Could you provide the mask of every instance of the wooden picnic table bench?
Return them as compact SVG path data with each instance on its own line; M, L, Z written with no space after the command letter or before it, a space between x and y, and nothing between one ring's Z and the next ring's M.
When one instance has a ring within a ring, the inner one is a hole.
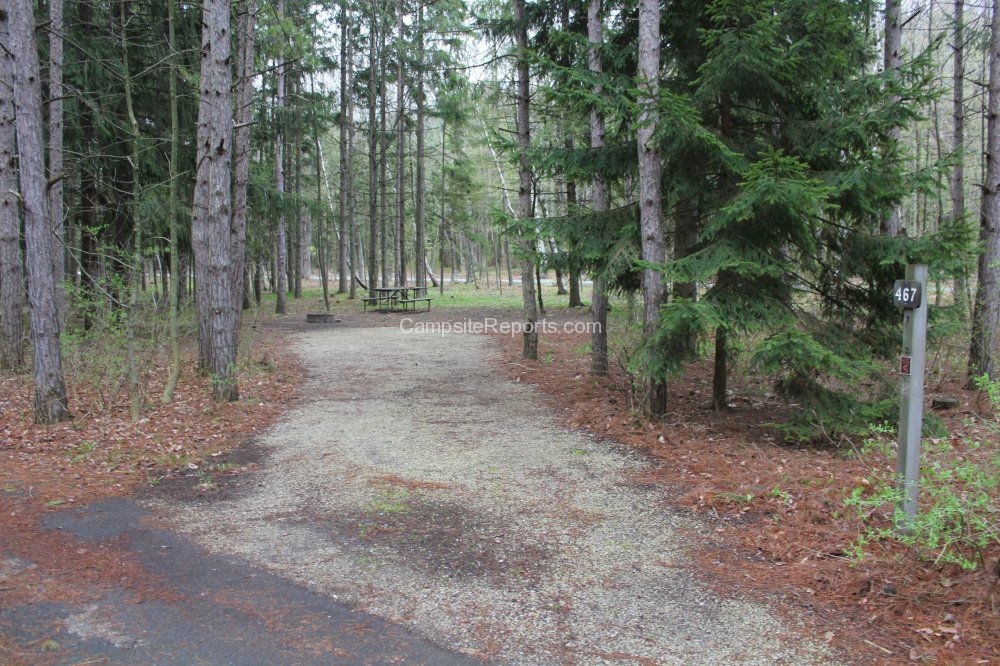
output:
M428 312L430 308L431 297L427 296L425 287L394 286L396 287L374 287L369 290L369 296L362 299L365 311L369 305L378 311L387 312L398 310L406 311L411 307L415 310L419 303L426 303Z
M430 309L431 297L424 297L417 297L406 299L398 299L396 302L403 305L403 311L406 311L408 305L412 305L415 311L417 304L426 302L428 313Z

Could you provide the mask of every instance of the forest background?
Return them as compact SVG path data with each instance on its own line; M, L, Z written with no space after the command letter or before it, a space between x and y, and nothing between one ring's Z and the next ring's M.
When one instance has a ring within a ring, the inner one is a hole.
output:
M447 282L521 287L524 322L535 322L543 311L541 274L553 275L573 308L589 303L597 328L589 349L591 374L625 371L634 411L656 421L671 411L690 362L711 362L711 407L724 416L731 408L733 371L766 377L776 396L794 407L778 427L783 441L858 450L884 440L896 423L900 314L892 307L891 286L912 262L931 266L931 342L960 384L996 397L1000 159L1000 30L995 3L748 0L600 3L384 3L259 1L184 3L2 0L0 12L0 362L7 373L31 372L34 421L46 425L74 418L65 361L116 348L107 410L126 399L133 422L152 410L144 377L164 343L172 350L161 402L170 403L181 375L184 339L196 339L197 361L215 401L238 401L242 314L271 301L282 316L316 273L327 310L335 293L354 299L370 287L406 284L443 291ZM988 437L950 495L956 513L936 516L907 545L981 571L997 548L997 458ZM891 536L892 474L853 498L863 512L890 506L885 523L865 533L871 541ZM609 299L636 315L608 322ZM522 355L537 358L539 338L525 334ZM927 434L946 440L944 422L929 416Z

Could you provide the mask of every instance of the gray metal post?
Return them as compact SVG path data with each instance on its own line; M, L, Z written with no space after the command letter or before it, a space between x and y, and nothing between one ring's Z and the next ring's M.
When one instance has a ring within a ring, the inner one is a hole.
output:
M922 423L924 378L928 305L926 295L928 269L927 265L907 265L905 283L897 282L894 296L897 306L904 308L904 325L902 355L900 359L901 397L898 437L897 488L901 497L901 506L905 523L897 527L907 530L912 526L916 513L919 486L920 442ZM916 308L913 301L913 289L919 289L916 293Z

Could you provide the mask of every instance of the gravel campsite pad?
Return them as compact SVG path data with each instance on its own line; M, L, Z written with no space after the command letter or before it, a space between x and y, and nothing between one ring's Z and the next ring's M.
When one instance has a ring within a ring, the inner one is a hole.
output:
M819 641L802 640L802 627L790 626L767 607L717 595L695 582L684 544L711 538L712 528L677 513L664 490L631 481L649 462L610 443L560 426L551 402L532 386L500 377L493 342L485 336L420 334L395 328L332 328L300 335L295 344L309 374L300 404L259 441L266 453L247 490L202 502L147 499L157 513L212 552L237 555L319 592L406 626L446 648L486 661L505 664L696 663L776 664L831 663L834 659Z

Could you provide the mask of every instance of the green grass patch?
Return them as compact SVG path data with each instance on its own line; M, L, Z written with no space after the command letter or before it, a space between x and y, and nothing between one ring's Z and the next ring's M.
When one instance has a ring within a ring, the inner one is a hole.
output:
M409 498L409 493L404 490L396 489L386 492L371 501L368 506L368 511L371 513L397 515L409 513L411 509L407 501Z

